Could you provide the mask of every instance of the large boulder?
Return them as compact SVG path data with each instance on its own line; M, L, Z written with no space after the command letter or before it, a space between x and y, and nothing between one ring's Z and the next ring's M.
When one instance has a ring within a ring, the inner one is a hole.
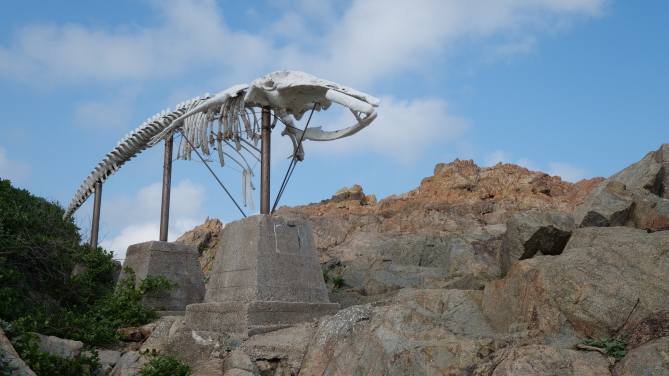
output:
M310 343L300 370L300 375L489 375L500 362L496 355L505 353L505 349L520 345L543 344L543 338L539 331L496 335L484 317L479 307L482 296L482 291L403 289L388 306L374 308L370 305L350 307L320 321L316 333Z
M590 227L627 226L641 229L662 230L669 229L669 144L664 144L656 151L650 152L640 161L615 174L601 183L592 190L582 205L574 210L574 216L576 224L581 227Z
M39 347L41 351L69 359L79 359L84 345L83 342L59 338L54 336L48 336L37 334L40 339Z
M513 214L506 223L507 229L502 242L500 253L502 274L506 274L514 262L531 258L537 255L557 255L561 254L568 241L572 231L575 227L572 215L553 211L531 211Z
M531 329L539 329L548 335L557 334L572 327L583 334L596 338L613 334L615 330L625 322L630 313L632 322L654 311L665 309L669 304L669 232L651 232L623 227L603 228L592 227L575 230L562 255L555 257L537 257L514 264L506 277L487 285L484 291L483 311L495 330L505 331L514 324L521 324ZM638 298L639 302L633 311Z
M669 376L669 337L665 337L653 341L630 351L613 369L613 376Z
M512 348L495 369L491 376L610 376L608 361L598 353L585 353L567 349L556 349L547 345L534 345Z
M620 333L625 333L628 345L628 349L632 349L659 338L664 337L669 337L669 310L664 310L660 311L654 312L637 321L626 325L620 329Z
M401 236L367 233L356 233L330 252L342 262L328 275L332 277L339 276L343 278L346 291L334 291L330 293L330 300L338 302L344 307L385 299L388 294L393 294L405 287L482 289L485 283L495 278L500 272L498 257L500 238L487 235L462 235L445 237L420 234ZM457 279L461 284L451 285Z

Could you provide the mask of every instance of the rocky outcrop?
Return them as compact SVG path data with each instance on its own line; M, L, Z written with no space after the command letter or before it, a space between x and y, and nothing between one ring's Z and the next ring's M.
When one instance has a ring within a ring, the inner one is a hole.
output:
M548 346L536 344L522 347L516 347L507 352L504 358L494 371L491 376L610 376L609 367L609 362L597 353L585 353L567 349L558 349Z
M609 179L596 178L574 184L508 164L481 169L469 160L436 165L434 175L423 180L417 189L378 201L357 186L340 189L332 198L316 204L279 209L276 215L310 221L332 301L346 308L313 324L309 323L254 336L234 344L224 337L217 338L183 327L170 334L166 352L190 355L185 347L197 348L194 332L202 341L220 346L206 349L193 358L198 373L208 369L206 364L230 374L293 374L312 375L399 374L510 375L641 375L643 363L657 368L663 366L667 325L666 309L669 305L669 232L664 232L657 219L668 204L669 178L664 177L664 147ZM575 345L585 339L613 335L627 332L629 354L613 367L611 360L597 352L574 351ZM162 331L158 325L149 340Z
M669 232L649 233L645 231L623 227L613 228L591 228L576 229L562 254L557 257L537 257L514 264L505 278L486 285L483 307L487 318L497 331L506 331L513 323L520 323L530 329L540 329L547 335L556 335L571 327L583 334L597 338L610 335L625 322L628 315L632 311L631 320L635 321L652 312L666 308L669 304L669 276L666 272L669 268ZM639 303L632 313L638 298Z
M311 220L319 249L326 251L336 246L355 233L376 233L401 235L424 234L443 236L462 234L482 234L499 235L504 233L506 220L514 213L525 210L536 209L569 212L584 201L588 194L603 178L590 179L573 184L540 172L535 172L510 164L481 168L470 161L456 160L452 163L436 165L433 176L423 179L419 187L409 192L388 197L375 203L367 197L359 186L341 190L330 199L313 204L293 207L280 207L274 215Z
M638 347L656 339L664 337L669 337L669 310L663 310L661 311L654 312L637 321L626 325L619 330L620 334L625 332L629 350Z
M595 188L584 202L582 206L574 211L575 222L581 227L597 226L601 227L614 226L627 226L641 229L662 230L669 229L669 165L669 144L663 144L658 150L648 154L640 161L611 176Z
M484 294L480 291L403 289L387 306L375 307L370 305L350 307L320 321L302 364L300 375L384 375L388 374L417 375L608 375L608 362L598 353L587 354L565 349L558 349L545 345L544 337L540 331L523 331L511 333L496 333L479 308Z
M223 225L221 221L217 219L209 219L208 216L203 225L196 226L193 230L188 231L178 238L175 242L185 244L194 245L198 248L200 264L205 278L209 277L213 263L216 251L219 241L220 233L223 227Z
M534 243L539 243L547 254L557 254L563 247L573 226L565 215L584 200L589 191L603 179L584 180L576 184L560 181L562 179L512 165L499 165L482 169L470 161L457 161L447 164L440 164L435 167L434 176L423 179L419 187L407 193L386 198L378 202L365 194L360 186L340 189L331 199L304 206L278 208L276 215L307 220L311 223L323 268L330 278L329 287L333 287L334 278L343 278L344 286L330 294L330 300L340 303L343 307L388 299L400 289L407 287L436 288L463 288L478 289L504 271L500 259L500 245L507 228L507 221L514 213L525 212L539 213L535 231L529 235L527 253L532 253ZM534 239L530 239L535 232L539 232Z
M418 234L399 237L380 234L375 236L355 234L341 245L332 249L331 254L340 262L331 269L333 276L341 276L345 285L343 291L334 291L330 295L330 300L340 303L344 307L376 300L372 296L382 299L404 287L441 288L482 289L485 283L493 279L500 273L498 252L500 239L489 235L455 236L445 237ZM330 287L334 281L329 281Z
M557 255L561 254L568 241L575 226L572 215L568 213L563 213L551 211L536 211L520 212L512 215L506 223L507 229L502 241L500 257L502 274L506 274L514 262L534 257L536 255Z
M669 376L669 337L664 337L648 343L629 352L613 369L612 375L616 376Z

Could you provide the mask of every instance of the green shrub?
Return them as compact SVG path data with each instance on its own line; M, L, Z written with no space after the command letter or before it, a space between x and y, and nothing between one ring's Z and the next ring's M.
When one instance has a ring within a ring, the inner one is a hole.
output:
M20 368L14 365L7 359L5 351L1 348L0 349L0 376L10 376L14 375L14 371L18 370Z
M602 349L608 355L613 357L617 360L619 360L626 355L626 350L627 343L626 338L626 334L622 333L619 338L615 338L603 337L599 339L595 340L595 339L586 340L582 343L588 346L596 347Z
M118 340L117 328L143 325L159 317L155 310L144 308L141 304L142 297L177 287L163 277L148 277L137 284L133 272L115 288L112 277L118 267L112 260L113 254L100 248L93 249L87 244L83 244L78 228L71 218L66 221L61 220L65 210L58 204L32 195L28 191L13 188L8 180L0 180L0 321L11 322L15 336L25 332L33 332L81 341L88 345L114 342ZM85 272L75 276L72 272L76 264L84 266Z
M91 375L100 368L98 355L97 351L91 351L93 356L90 357L82 354L78 360L65 358L45 352L41 351L39 347L40 339L36 334L30 333L24 333L24 334L14 337L11 342L13 346L23 361L39 376L64 375L72 376Z
M339 276L333 278L334 287L337 288L339 288L343 286L344 285L344 281L343 277Z
M168 355L158 354L155 349L150 353L148 349L144 352L140 352L139 354L151 356L154 358L147 363L146 362L139 372L140 376L188 376L191 372L189 365L181 362L177 357Z
M325 284L326 283L328 282L330 278L328 274L330 272L328 271L323 271L323 276Z

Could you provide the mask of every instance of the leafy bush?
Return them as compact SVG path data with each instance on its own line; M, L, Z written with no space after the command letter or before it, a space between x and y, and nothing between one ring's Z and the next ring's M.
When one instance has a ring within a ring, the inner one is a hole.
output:
M72 220L62 221L64 210L58 203L33 196L27 191L13 188L8 180L0 180L0 322L9 323L4 330L22 359L39 375L80 375L93 371L98 367L96 354L91 358L83 356L77 361L69 360L40 351L35 333L82 341L88 346L119 341L118 328L142 325L160 317L156 310L143 307L141 301L144 296L172 290L175 286L165 278L149 276L138 282L132 270L126 269L128 275L115 289L113 275L119 266L112 261L113 254L100 248L94 249L83 243L79 230ZM5 371L6 363L0 356L0 373ZM75 265L80 272L74 274Z
M74 359L69 359L54 355L41 351L39 347L40 339L36 334L30 333L25 333L13 338L12 344L19 355L26 363L38 376L57 375L69 375L73 376L86 375L92 375L96 370L100 368L98 355L97 351L92 351L93 356L90 357L82 354L78 360Z
M334 287L337 288L339 288L343 286L344 284L344 278L340 276L338 276L333 278Z
M20 368L14 365L7 359L5 351L1 348L0 349L0 376L10 376L14 375L14 371L18 370Z
M326 283L328 282L330 278L329 275L329 271L323 271L323 276L325 284Z
M155 349L151 352L147 349L146 351L139 354L152 356L154 358L144 365L138 373L142 376L188 376L191 372L190 366L180 361L178 357L160 354L157 353Z
M588 346L596 347L602 349L608 355L613 357L617 360L619 360L627 354L625 350L627 345L626 337L626 333L622 333L620 337L616 338L603 337L599 339L595 340L596 339L585 340L583 343Z

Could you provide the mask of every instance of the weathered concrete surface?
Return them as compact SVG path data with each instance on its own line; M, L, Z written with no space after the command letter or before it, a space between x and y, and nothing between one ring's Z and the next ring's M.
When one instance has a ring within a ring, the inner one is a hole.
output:
M223 230L212 270L205 299L206 303L237 301L268 301L322 303L329 303L322 274L320 270L318 256L311 228L308 222L301 220L281 218L268 215L254 215L254 216L228 223Z
M571 325L577 331L594 338L609 336L623 323L639 297L640 301L629 320L635 321L652 312L667 308L669 302L669 232L648 233L644 231L625 227L590 227L575 230L563 253L555 257L537 257L516 263L505 278L488 284L484 291L483 309L488 320L497 331L506 331L513 323L519 323L531 329L539 329L549 336L560 332Z
M613 376L669 376L669 337L663 337L632 350L613 368Z
M208 330L224 332L241 339L245 339L256 334L264 333L306 322L312 322L323 316L336 313L340 308L339 304L333 303L270 302L254 301L256 302L236 302L195 304L187 306L186 325L194 330Z
M513 214L506 223L507 229L502 242L500 251L501 265L501 270L503 274L507 273L514 262L534 257L535 254L544 255L558 255L562 252L568 241L572 231L575 227L572 215L553 211L532 211Z
M21 358L13 347L1 327L0 329L0 349L4 350L5 358L11 362L15 366L19 368L15 373L16 376L35 376L35 374Z
M70 359L79 359L83 348L83 342L64 339L52 336L48 336L37 334L41 341L39 345L40 350L51 354Z
M664 230L669 229L669 144L664 144L656 151L650 152L642 159L610 177L593 189L581 206L574 210L575 221L580 227L597 226L627 226L641 229Z
M221 221L217 219L211 219L207 218L204 223L185 233L174 242L177 243L195 245L199 253L199 258L203 273L205 278L209 277L213 266L213 263L220 239L220 236L223 225Z
M530 345L522 347L516 347L507 352L504 358L494 371L491 376L610 376L609 363L600 353L587 353L564 349L556 349L552 347L543 345Z
M179 284L180 288L176 288L171 292L163 292L157 295L144 297L142 303L149 307L163 307L168 311L184 311L186 305L203 302L205 293L204 277L198 258L198 252L195 246L165 242L151 241L128 246L124 267L132 267L137 279L137 284L148 275L163 276L170 280L170 282ZM121 274L120 279L124 279L126 274L124 270Z

